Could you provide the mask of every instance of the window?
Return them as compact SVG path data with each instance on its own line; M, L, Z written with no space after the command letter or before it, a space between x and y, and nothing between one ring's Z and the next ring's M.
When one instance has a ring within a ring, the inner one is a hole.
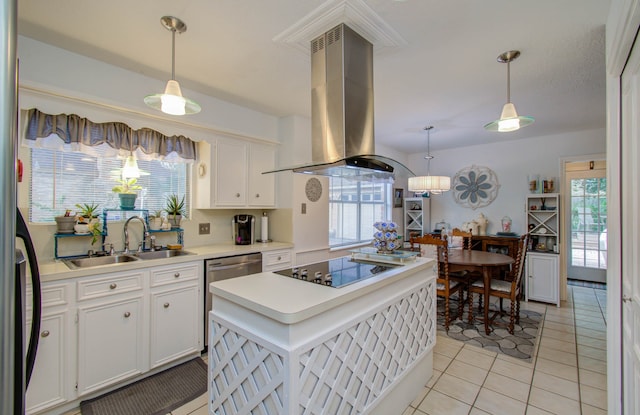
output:
M93 156L82 153L36 148L31 148L31 159L30 209L29 218L31 222L52 222L55 216L62 214L67 208L75 212L77 203L99 203L99 210L106 208L119 208L119 196L111 190L117 184L116 179L120 177L123 164L123 160L104 155L100 148L96 148L97 156ZM143 189L138 192L136 207L148 210L152 213L165 207L167 195L175 193L180 196L185 195L185 210L189 213L190 187L187 163L177 163L155 160L146 161L138 160L139 169L149 174L142 175L138 180Z
M391 219L391 183L355 181L331 176L329 184L329 246L336 247L370 241L373 237L374 230L373 225L376 221Z

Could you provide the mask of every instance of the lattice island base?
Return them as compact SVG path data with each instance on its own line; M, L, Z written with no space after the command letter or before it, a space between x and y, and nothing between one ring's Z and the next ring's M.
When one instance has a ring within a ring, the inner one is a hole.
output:
M436 303L433 261L419 257L415 262L363 281L339 289L312 284L267 272L211 284L213 308L209 316L209 413L213 415L250 414L277 415L310 414L401 414L420 393L432 375L432 351L436 338Z

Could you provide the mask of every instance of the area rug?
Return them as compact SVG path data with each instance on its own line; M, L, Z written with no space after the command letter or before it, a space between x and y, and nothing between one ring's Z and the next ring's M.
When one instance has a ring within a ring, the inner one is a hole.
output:
M509 315L497 316L495 321L502 324L493 326L493 331L487 335L484 329L484 324L477 318L473 325L468 323L468 305L464 307L463 319L457 318L451 321L448 333L444 328L444 300L438 297L438 323L437 330L441 335L495 352L530 361L534 355L544 315L538 312L520 309L520 323L514 325L514 335L510 334L506 327L509 321ZM455 317L457 313L457 301L450 301L450 315ZM497 309L498 305L492 303L490 307L492 311ZM505 301L505 308L507 311L509 302ZM476 317L478 316L476 308Z
M198 397L207 391L207 366L199 357L192 360L93 399L81 402L80 408L82 415L164 415Z

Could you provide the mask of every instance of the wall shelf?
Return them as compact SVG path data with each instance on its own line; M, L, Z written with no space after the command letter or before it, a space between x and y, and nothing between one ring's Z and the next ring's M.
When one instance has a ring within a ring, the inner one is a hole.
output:
M130 210L116 209L103 209L102 216L101 248L103 246L105 239L108 234L108 225L109 221L125 221L134 216L139 216L143 218L145 222L150 234L176 233L177 243L183 245L184 231L182 228L173 228L169 230L151 230L149 226L149 213L148 209L134 209ZM73 258L85 255L84 253L73 255L59 256L58 251L59 239L72 238L92 237L94 235L88 234L64 233L54 233L54 255L55 259ZM143 249L146 250L146 241L143 241Z

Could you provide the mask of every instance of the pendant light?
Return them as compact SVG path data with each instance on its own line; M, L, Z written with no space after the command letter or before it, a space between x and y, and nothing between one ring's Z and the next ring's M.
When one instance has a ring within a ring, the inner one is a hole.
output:
M408 180L408 188L410 192L419 193L423 193L440 194L446 191L450 190L450 177L446 176L430 176L430 161L434 158L430 153L430 130L434 128L433 126L428 126L423 129L427 131L427 154L425 158L427 161L427 176L422 176L410 177Z
M498 56L497 60L498 62L507 64L507 102L504 106L499 120L494 121L484 125L484 128L489 131L508 132L515 131L521 128L529 125L534 122L534 118L529 116L518 116L514 105L510 99L510 62L516 59L520 56L520 51L513 50L511 51L505 52Z
M144 98L144 102L152 108L160 110L165 113L175 115L195 114L201 111L200 105L182 95L179 84L175 79L175 38L176 32L183 33L187 30L186 24L181 20L175 17L169 16L165 16L161 18L161 24L168 30L172 31L172 66L171 79L167 83L164 93L160 94L149 95Z

